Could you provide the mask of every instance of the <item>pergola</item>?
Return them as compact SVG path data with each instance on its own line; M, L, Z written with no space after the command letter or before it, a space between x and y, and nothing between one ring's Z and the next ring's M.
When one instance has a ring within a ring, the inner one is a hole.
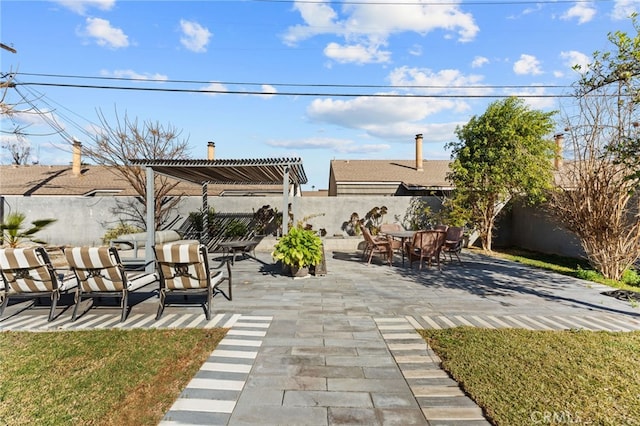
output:
M145 252L145 263L148 269L152 269L153 259L153 247L155 243L155 228L154 177L156 173L183 181L202 185L202 195L203 211L208 211L208 184L259 185L282 185L283 191L283 234L288 233L286 216L289 206L289 197L300 194L300 185L308 182L302 163L302 158L270 158L266 159L241 159L209 160L171 159L164 160L142 159L130 159L131 165L146 167L146 210L147 238Z

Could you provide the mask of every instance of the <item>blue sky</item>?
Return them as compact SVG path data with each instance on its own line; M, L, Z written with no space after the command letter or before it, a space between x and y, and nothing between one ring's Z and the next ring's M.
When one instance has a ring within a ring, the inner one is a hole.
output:
M485 111L488 104L503 95L527 95L526 102L537 109L558 110L568 101L555 95L568 94L578 75L571 66L588 63L594 51L610 49L606 34L619 30L635 35L629 16L640 4L638 0L576 2L466 1L433 0L328 2L322 1L156 1L76 0L54 1L2 0L0 7L0 42L17 50L16 54L0 48L1 73L17 72L18 91L9 90L4 101L10 103L25 95L65 132L57 135L39 115L21 114L0 120L2 142L16 125L24 129L35 160L43 164L68 164L71 159L69 137L90 145L100 110L109 120L114 114L174 126L189 140L191 158L206 158L206 142L215 141L217 159L302 157L309 182L303 189L327 189L330 159L414 159L416 133L423 133L425 159L450 159L444 144L455 139L454 128ZM160 89L132 90L64 87L60 84ZM0 163L11 163L6 150L0 151ZM103 78L132 78L136 81Z

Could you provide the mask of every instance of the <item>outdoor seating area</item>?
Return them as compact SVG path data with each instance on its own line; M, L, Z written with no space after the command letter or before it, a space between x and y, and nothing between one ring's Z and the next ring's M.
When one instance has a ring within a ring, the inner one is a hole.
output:
M424 263L429 269L434 264L441 270L441 262L447 261L446 257L447 253L451 262L454 255L460 264L462 263L459 254L462 249L463 244L464 228L444 225L435 225L433 229L417 230L405 230L399 223L389 224L385 223L381 225L377 235L372 235L368 228L363 227L364 246L362 256L367 259L369 265L375 253L392 267L394 255L399 254L402 259L402 266L405 267L405 257L411 269L414 262L418 260L418 269L422 269Z
M131 294L144 290L148 298L158 299L156 320L160 319L167 301L167 295L179 294L199 301L203 300L202 304L206 319L210 320L213 297L219 293L228 300L232 300L232 281L231 258L226 254L215 267L209 267L209 255L205 246L198 243L174 241L156 245L154 249L158 272L140 272L128 270L122 261L117 248L113 246L89 247L68 247L64 249L55 267L44 245L21 248L0 248L0 318L12 299L33 300L33 304L20 309L17 314L35 305L44 297L51 299L47 322L52 322L71 306L60 307L60 314L55 314L62 296L73 296L71 322L75 321L89 312L97 300L113 298L119 299L120 322L126 321L131 307L129 301ZM80 309L86 299L91 299L91 305ZM226 291L219 288L226 280L227 284Z

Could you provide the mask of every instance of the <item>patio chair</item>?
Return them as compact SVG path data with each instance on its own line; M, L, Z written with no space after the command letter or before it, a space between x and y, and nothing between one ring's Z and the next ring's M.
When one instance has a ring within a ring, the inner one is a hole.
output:
M392 264L392 260L393 252L392 248L391 243L387 238L377 238L373 237L367 227L363 227L362 230L365 241L365 247L363 253L363 258L368 255L368 264L370 264L374 254L384 255L387 257L390 267Z
M2 278L3 285L0 291L0 298L2 302L0 306L0 317L8 304L9 297L25 297L37 299L48 295L51 299L51 307L49 312L48 321L52 321L60 294L69 290L76 286L76 281L72 279L62 281L64 273L57 273L52 264L46 251L43 247L11 248L0 249L0 274Z
M459 262L462 263L460 259L459 254L461 252L463 241L464 227L449 227L446 235L444 244L442 248L442 254L444 255L449 254L450 261L452 261L452 255L455 255Z
M441 269L440 264L440 253L445 239L446 233L442 231L430 230L423 230L415 233L411 242L407 242L405 250L408 258L410 267L415 260L419 260L419 269L422 269L423 261L426 261L429 268L432 266L432 260L436 260L439 271Z
M72 247L64 250L66 259L75 275L78 283L75 298L75 304L72 316L72 321L76 320L80 303L86 298L117 297L121 298L121 322L125 321L129 307L128 303L129 293L137 290L159 279L156 273L143 273L133 276L128 276L115 247Z
M213 268L209 268L207 248L201 244L174 244L156 245L154 249L160 272L160 298L156 320L161 318L166 302L167 295L172 294L193 295L202 295L206 297L204 305L206 320L211 320L211 309L214 295L221 293L227 300L232 300L232 276L230 259L225 256L219 265ZM228 294L224 293L219 287L224 281L228 282ZM226 264L226 277L221 269Z
M390 223L380 224L380 233L384 236L390 241L393 252L399 251L403 250L403 245L401 240L395 238L387 234L391 232L403 231L405 230L402 225L396 223L388 224Z

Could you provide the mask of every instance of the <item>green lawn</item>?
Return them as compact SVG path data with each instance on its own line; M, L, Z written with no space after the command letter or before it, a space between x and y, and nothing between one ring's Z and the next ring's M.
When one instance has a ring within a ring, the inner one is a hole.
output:
M509 329L487 329L460 327L441 330L422 330L422 334L442 360L444 368L485 411L486 416L496 425L572 424L611 425L640 425L640 332L540 331Z
M580 424L603 425L640 425L640 332L594 332L581 330L551 331L536 331L513 329L488 329L459 327L445 330L421 330L422 334L442 360L444 368L483 409L486 415L494 424L510 426L540 424L545 425ZM621 282L605 280L583 260L511 249L495 252L491 255L626 290L640 291L636 271L629 271Z
M29 332L0 332L0 425L75 425L80 424L103 425L156 425L226 333L226 329L118 330L99 330L37 333Z

